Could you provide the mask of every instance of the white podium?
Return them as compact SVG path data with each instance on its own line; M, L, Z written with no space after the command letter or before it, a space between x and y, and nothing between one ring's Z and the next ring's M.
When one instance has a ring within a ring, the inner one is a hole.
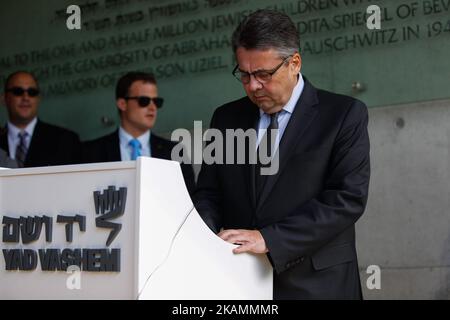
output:
M0 268L0 299L197 299L272 299L272 269L266 257L247 254L232 254L233 246L214 235L203 222L194 207L185 186L179 164L175 162L150 158L140 158L136 161L23 169L0 170L0 243L1 247Z

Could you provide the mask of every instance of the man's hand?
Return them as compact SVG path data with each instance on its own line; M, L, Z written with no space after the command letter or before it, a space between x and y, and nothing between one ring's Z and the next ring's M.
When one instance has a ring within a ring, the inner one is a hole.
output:
M240 253L247 252L259 254L267 253L268 251L266 246L265 241L261 234L258 230L240 230L230 229L221 231L218 235L220 238L230 243L240 245L238 248L233 249L233 253Z

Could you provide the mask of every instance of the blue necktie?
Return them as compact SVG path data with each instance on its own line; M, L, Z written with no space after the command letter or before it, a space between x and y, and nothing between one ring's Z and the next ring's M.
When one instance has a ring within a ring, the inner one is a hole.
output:
M136 160L140 155L141 157L141 144L138 139L133 139L129 141L129 145L130 145L132 149L131 156L131 160Z

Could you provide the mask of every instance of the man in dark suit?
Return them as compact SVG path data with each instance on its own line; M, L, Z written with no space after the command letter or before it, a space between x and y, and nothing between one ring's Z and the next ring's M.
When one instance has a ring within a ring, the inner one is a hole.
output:
M63 165L79 163L81 154L81 144L78 135L71 131L52 125L45 123L37 118L38 108L40 100L40 93L37 81L33 75L27 72L20 71L12 74L8 77L5 83L5 90L3 98L8 114L8 121L5 129L0 134L0 148L4 149L12 159L15 159L19 167L34 167L58 165Z
M171 156L172 148L177 144L156 135L151 130L156 122L157 114L157 109L162 107L163 103L163 99L158 96L158 92L156 80L153 75L147 73L137 72L130 72L123 76L118 82L116 88L116 104L119 111L121 124L120 128L111 134L104 136L92 141L85 142L83 145L83 162L103 162L136 160L137 156L149 156L157 158L171 160ZM188 191L192 193L195 188L194 173L191 165L182 163L181 167Z
M210 126L224 133L228 129L256 130L258 141L273 141L267 148L267 155L279 161L275 175L261 175L264 165L260 159L253 165L250 160L243 164L203 164L194 198L196 208L209 227L223 239L238 246L232 251L267 255L274 268L274 299L362 299L355 243L355 223L363 213L367 201L370 172L369 151L369 139L367 130L368 114L366 106L356 99L317 89L301 75L301 57L299 53L299 37L295 26L287 15L269 10L258 10L244 19L233 34L233 48L238 64L233 73L243 84L247 97L224 105L215 111ZM258 147L248 142L242 150L247 160Z

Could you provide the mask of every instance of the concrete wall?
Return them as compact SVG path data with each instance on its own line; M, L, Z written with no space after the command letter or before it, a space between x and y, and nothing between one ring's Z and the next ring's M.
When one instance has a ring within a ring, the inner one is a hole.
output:
M371 152L372 172L368 205L365 213L357 225L357 242L363 290L366 299L450 299L450 182L449 178L450 154L450 99L423 103L370 109L370 118L369 129L371 141ZM381 290L368 290L365 283L370 275L365 272L368 265L378 265L381 269Z

